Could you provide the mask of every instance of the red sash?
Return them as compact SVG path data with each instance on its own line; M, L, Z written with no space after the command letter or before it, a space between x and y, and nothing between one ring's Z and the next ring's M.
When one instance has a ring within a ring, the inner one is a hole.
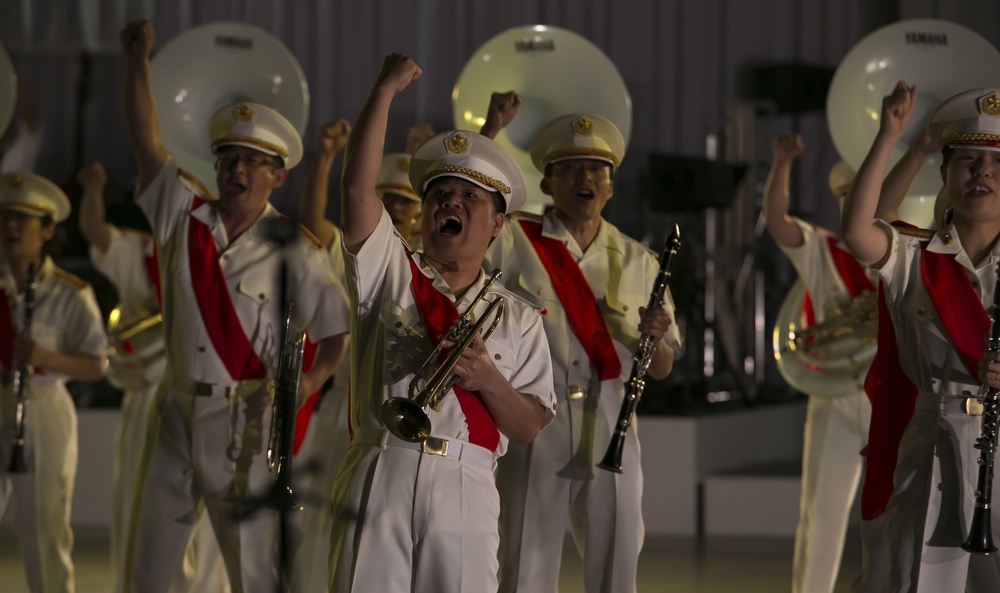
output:
M444 338L451 326L458 318L458 312L453 302L433 286L432 280L426 277L414 263L409 250L406 251L411 270L411 287L421 316L427 329L428 337L434 347ZM454 390L466 419L469 435L469 442L483 447L490 451L496 451L499 441L499 432L480 394L455 385ZM442 353L442 359L446 357L446 353Z
M518 220L521 226L536 252L551 281L556 294L564 308L569 323L587 354L591 365L595 368L601 381L616 378L621 375L621 362L614 347L605 319L593 294L577 263L562 242L542 236L542 224L534 221Z
M203 322L216 351L234 381L267 378L267 370L255 351L246 335L231 301L225 277L218 263L218 253L209 226L191 216L188 229L188 249L192 286ZM195 195L192 205L192 211L205 202Z
M882 515L893 490L893 476L896 465L899 445L906 427L914 412L918 389L901 369L893 324L885 303L884 292L879 289L878 348L865 383L865 390L872 403L872 411L861 505L862 519L870 520ZM978 296L963 268L955 262L954 255L928 252L924 242L921 255L921 270L922 280L945 330L970 373L978 380L979 363L985 352L985 335L989 328L989 319Z

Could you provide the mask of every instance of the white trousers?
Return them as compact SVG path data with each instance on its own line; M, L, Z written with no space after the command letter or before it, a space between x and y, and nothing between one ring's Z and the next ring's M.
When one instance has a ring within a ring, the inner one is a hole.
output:
M345 378L342 388L338 382L333 390L324 394L317 409L313 413L305 436L293 463L294 489L302 506L302 511L293 514L292 533L292 590L306 592L325 591L329 581L330 538L333 525L332 498L337 473L347 453L349 443L347 382Z
M861 450L866 445L871 413L870 402L863 391L846 396L831 398L810 396L808 400L803 449L800 510L794 547L792 593L832 593L839 570L850 511L860 483L863 461Z
M269 491L274 478L268 474L265 460L271 413L270 394L266 382L245 382L229 397L204 397L162 387L157 395L156 406L136 480L137 487L133 502L137 510L137 527L131 535L130 558L126 568L130 591L137 593L175 593L195 527L204 510L208 512L226 568L233 593L273 593L278 587L277 565L278 513L263 507L248 517L237 517L248 501L259 498Z
M70 513L77 466L78 447L77 418L74 403L62 383L36 381L32 382L25 420L25 449L26 473L11 474L6 472L11 454L14 425L14 398L9 389L3 391L0 412L0 509L1 517L13 495L15 512L14 523L30 590L34 593L72 593L75 589L73 562L71 556L73 536L70 524Z
M507 593L550 593L557 590L563 545L568 526L584 562L584 590L588 593L626 593L635 591L638 559L644 537L641 504L643 478L639 452L638 423L634 420L627 434L622 457L623 475L594 467L605 454L622 399L622 393L607 393L607 387L600 397L591 396L575 401L560 401L554 420L527 447L511 443L508 452L498 463L497 484L501 498L501 552L500 591Z
M110 517L110 544L112 572L115 576L115 593L121 593L125 588L125 570L129 525L137 523L137 518L132 518L132 495L135 488L136 473L145 442L157 386L151 386L146 389L137 391L129 390L124 392L120 413L115 452ZM197 593L225 593L229 591L228 581L217 543L207 516L203 516L196 527L193 545L185 557L185 566L174 589L181 591Z
M349 450L335 486L333 532L330 544L330 592L491 593L497 590L497 562L499 502L492 469L469 462L398 447L373 444L354 444Z
M929 410L934 397L920 393L915 412L903 435L894 478L894 490L886 508L886 524L890 555L888 591L913 593L952 591L979 593L1000 591L1000 556L994 553L988 556L971 555L960 547L968 536L972 520L978 476L978 450L972 446L981 433L981 417L962 414L956 400L949 397L948 404ZM994 543L1000 542L1000 518L995 511L991 521L991 536ZM995 474L992 484L994 504L999 494L1000 479Z

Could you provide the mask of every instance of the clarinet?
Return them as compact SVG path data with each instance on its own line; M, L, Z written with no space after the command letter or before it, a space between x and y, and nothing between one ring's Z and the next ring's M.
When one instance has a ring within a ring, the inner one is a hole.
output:
M630 426L645 385L645 376L656 345L653 338L647 332L640 335L638 346L633 356L633 365L626 385L625 394L613 434L603 459L596 465L600 468L618 473L623 473L621 462L627 432ZM666 240L660 259L660 266L647 306L647 310L661 308L664 304L664 297L671 274L670 270L673 258L680 246L679 227L675 224L672 232Z
M991 510L992 484L994 472L994 460L997 441L997 427L1000 409L1000 390L983 384L980 388L978 398L983 407L981 433L973 446L981 452L978 458L978 474L974 513L968 537L961 547L970 553L987 555L997 551L997 547L993 544L991 526ZM993 314L986 343L986 353L993 354L1000 352L1000 324L996 318L1000 309L1000 264L998 264L993 304Z
M10 473L27 473L27 467L25 459L25 422L29 395L28 390L32 369L26 360L19 360L13 373L13 391L15 395L15 408L13 444L11 455L6 471ZM30 337L35 300L35 292L37 285L34 262L28 266L24 299L24 305L21 330L19 336Z

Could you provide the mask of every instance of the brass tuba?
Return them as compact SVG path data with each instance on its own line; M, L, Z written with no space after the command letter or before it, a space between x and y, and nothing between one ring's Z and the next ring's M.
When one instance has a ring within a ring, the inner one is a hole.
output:
M790 385L802 393L825 397L839 397L862 391L864 380L876 350L877 316L877 292L865 291L845 306L826 311L825 321L809 326L804 322L803 303L806 291L801 279L795 282L778 313L773 332L773 350L779 372Z
M309 113L309 95L307 81L296 58L279 39L257 27L237 22L215 22L193 28L171 39L151 59L151 89L157 105L164 144L182 169L192 174L207 188L215 188L214 157L210 148L208 125L213 114L221 107L241 101L251 101L273 108L290 121L301 136L305 131Z
M490 302L485 312L478 319L473 320L474 307L484 299L490 287L503 274L496 268L480 291L466 309L453 324L444 339L453 344L447 358L439 364L438 360L444 348L439 343L408 385L408 398L392 397L383 402L380 413L382 422L391 433L401 439L410 442L422 442L431 435L431 422L426 411L428 406L437 411L444 396L455 384L457 377L452 371L459 358L492 315L492 322L483 335L484 340L488 339L500 321L504 308L504 301L500 297ZM423 376L429 371L429 376Z
M514 90L524 97L517 116L495 139L517 162L525 176L528 189L528 200L523 210L541 213L550 200L538 190L542 175L535 167L530 156L530 143L542 127L557 117L578 112L598 114L610 119L621 132L627 147L632 129L632 101L623 78L610 58L589 40L569 30L545 25L527 25L509 29L494 36L477 49L466 63L452 91L453 119L456 129L477 131L483 126L492 93Z

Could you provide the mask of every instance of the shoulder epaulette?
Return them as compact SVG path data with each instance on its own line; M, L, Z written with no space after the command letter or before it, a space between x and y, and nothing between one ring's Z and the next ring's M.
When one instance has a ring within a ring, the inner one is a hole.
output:
M531 301L519 294L512 291L505 286L503 286L504 294L505 298L512 298L522 303L530 309L535 311L541 315L545 315L547 312L545 308Z
M88 287L89 283L77 276L59 268L55 268L52 273L52 277L57 280L69 285L77 291L82 290Z
M190 173L182 169L178 168L178 178L194 192L198 196L208 201L213 201L216 199L214 195L203 183Z
M316 249L322 249L325 247L323 244L311 231L298 221L282 213L278 214L284 219L294 223L303 237Z
M510 219L517 220L525 220L533 222L541 223L543 220L543 216L535 213L522 211L517 211L508 215Z
M930 240L936 235L936 231L928 229L898 227L894 227L899 234L906 236L915 238L919 240Z

